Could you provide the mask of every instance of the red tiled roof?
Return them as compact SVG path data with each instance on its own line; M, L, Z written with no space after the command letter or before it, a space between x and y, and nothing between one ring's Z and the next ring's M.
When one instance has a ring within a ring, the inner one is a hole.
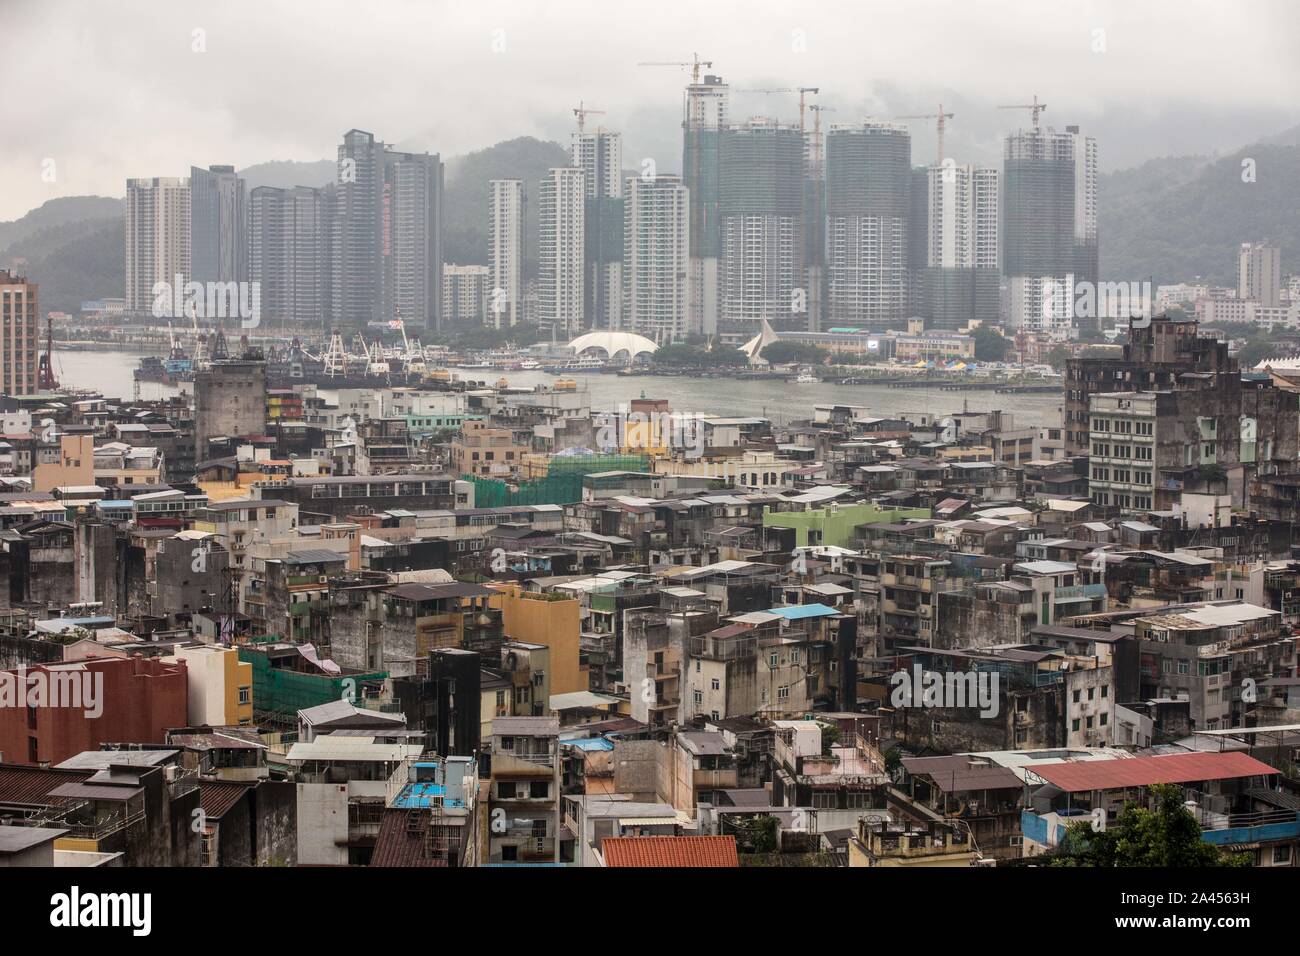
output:
M645 837L613 837L602 840L601 849L608 867L655 867L734 868L739 867L735 836L649 836Z
M1032 765L1025 769L1067 792L1082 792L1171 783L1183 783L1277 774L1279 771L1246 754L1238 752L1210 752Z

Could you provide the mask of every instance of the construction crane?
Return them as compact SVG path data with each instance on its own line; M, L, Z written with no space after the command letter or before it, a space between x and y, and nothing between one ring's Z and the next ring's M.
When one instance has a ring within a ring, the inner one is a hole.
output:
M637 66L661 66L692 67L692 85L698 85L700 77L700 67L712 68L714 62L700 59L697 53L692 53L693 61L647 61L639 62Z
M598 109L585 108L584 102L580 101L579 107L572 110L578 121L578 133L584 132L585 120L587 115L599 114L603 115L606 111Z
M942 104L938 105L939 112L934 114L909 114L896 117L900 119L932 119L937 120L937 165L942 166L946 157L944 147L946 124L947 120L954 118L954 113L944 113Z
M1039 125L1039 114L1047 109L1047 104L1043 103L1039 103L1037 95L1034 94L1032 104L1022 104L1000 105L996 108L1003 109L1027 109L1032 111L1032 124L1034 129L1037 129Z
M800 120L799 124L801 133L805 130L806 93L819 94L819 87L800 86L796 88L759 88L737 89L737 92L746 93L771 94L792 94L797 93L799 97Z
M813 132L809 141L809 150L811 162L815 171L820 173L823 165L823 154L821 120L821 113L834 110L835 108L812 103L809 108L814 114Z

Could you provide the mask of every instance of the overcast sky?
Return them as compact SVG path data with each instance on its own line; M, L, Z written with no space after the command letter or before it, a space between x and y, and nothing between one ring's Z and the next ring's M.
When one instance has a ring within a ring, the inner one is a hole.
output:
M342 131L357 126L403 148L439 151L446 158L523 134L567 141L579 100L608 112L590 120L624 132L626 167L652 156L663 173L680 165L681 90L687 71L637 66L639 60L687 60L697 50L733 88L820 86L829 122L934 111L940 101L954 113L947 152L959 161L999 161L1001 133L1028 122L1026 112L996 110L996 104L1027 102L1035 92L1048 106L1045 125L1077 124L1097 136L1103 169L1127 167L1156 156L1230 150L1298 124L1300 5L1293 0L1123 0L1111 3L1058 0L908 0L904 2L720 0L538 0L435 2L428 0L208 0L3 0L0 23L0 89L5 91L4 148L0 150L0 219L12 219L56 195L122 195L128 176L185 175L191 165L333 158ZM733 94L733 116L771 114L797 119L795 96ZM935 149L931 124L917 121L913 160L926 162Z

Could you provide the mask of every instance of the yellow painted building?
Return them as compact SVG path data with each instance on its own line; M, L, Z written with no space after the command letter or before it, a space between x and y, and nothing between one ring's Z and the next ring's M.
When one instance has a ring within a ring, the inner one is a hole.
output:
M169 661L184 661L187 669L189 706L188 719L192 726L228 726L251 725L253 721L253 665L239 661L237 649L214 645L198 645L178 648Z
M550 694L555 695L588 690L588 674L580 667L580 618L579 601L571 598L557 598L551 594L525 591L519 584L497 584L490 587L499 593L489 599L489 605L502 611L504 632L509 640L547 646L550 651Z

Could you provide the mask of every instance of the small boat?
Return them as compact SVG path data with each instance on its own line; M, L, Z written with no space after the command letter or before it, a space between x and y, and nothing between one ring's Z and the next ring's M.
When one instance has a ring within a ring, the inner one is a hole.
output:
M820 384L821 380L815 376L807 372L806 371L793 380L797 384Z

